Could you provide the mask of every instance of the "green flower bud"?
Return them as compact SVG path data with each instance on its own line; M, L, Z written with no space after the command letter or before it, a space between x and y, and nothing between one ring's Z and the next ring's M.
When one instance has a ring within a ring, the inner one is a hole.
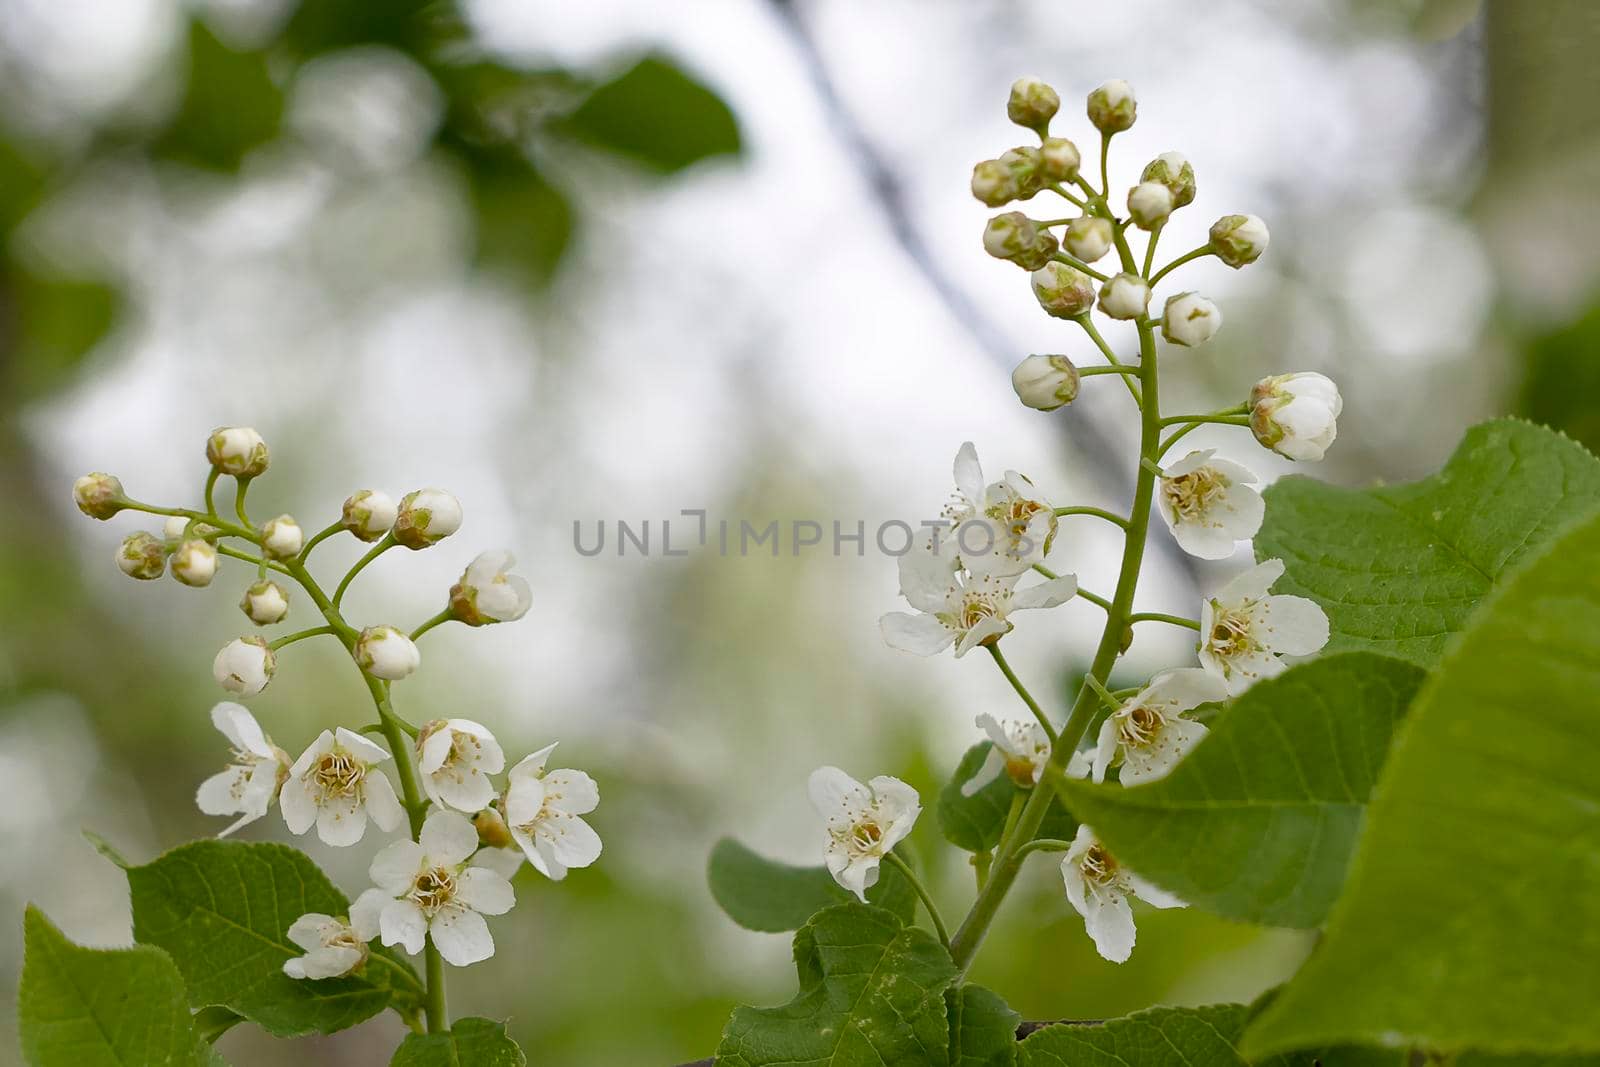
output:
M1055 90L1039 78L1030 76L1018 79L1011 87L1007 108L1008 117L1014 124L1036 131L1042 138L1046 134L1050 122L1060 108L1060 99Z
M1174 209L1185 206L1195 200L1196 184L1193 166L1178 152L1167 152L1159 156L1145 167L1141 175L1141 182L1158 182L1166 186L1171 193Z
M125 537L117 552L116 559L119 568L125 574L138 580L152 580L160 578L165 571L167 554L166 544L152 533L140 531Z
M1112 134L1129 129L1135 123L1137 106L1133 88L1125 81L1118 78L1106 82L1089 94L1087 105L1087 115L1098 130L1106 134Z
M1089 311L1094 306L1095 292L1092 280L1080 271L1066 264L1052 261L1032 273L1032 288L1041 306L1050 316L1066 319L1075 318Z
M82 476L75 481L73 490L75 503L86 516L102 520L109 519L126 506L126 498L120 480L109 474L96 472Z
M1264 222L1256 216L1235 214L1221 218L1210 229L1210 246L1214 254L1228 266L1238 269L1257 260L1268 246L1270 235Z

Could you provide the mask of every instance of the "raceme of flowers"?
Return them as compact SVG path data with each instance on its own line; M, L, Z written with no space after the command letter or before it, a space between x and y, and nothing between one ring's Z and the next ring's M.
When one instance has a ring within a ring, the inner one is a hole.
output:
M430 941L443 960L459 967L488 958L495 950L484 916L504 914L515 904L509 878L524 859L551 880L598 860L601 839L582 817L596 809L600 796L594 780L581 771L545 768L555 744L524 758L497 782L508 761L490 729L468 718L436 719L411 729L389 705L389 685L412 675L422 664L418 640L435 625L452 621L475 627L518 620L531 608L531 591L508 551L483 552L468 564L438 615L412 630L381 624L358 630L344 622L337 607L346 586L371 559L391 548L427 549L460 529L461 504L441 489L424 489L395 500L378 489L352 493L331 525L309 536L292 516L280 515L256 527L245 516L248 483L268 470L271 452L256 430L234 426L216 431L206 445L213 471L206 485L204 510L154 507L128 498L118 478L97 472L77 479L73 498L83 513L102 520L128 510L167 516L161 535L139 531L125 538L115 556L120 570L143 581L168 573L185 586L205 587L220 576L226 557L241 558L251 571L239 608L256 627L276 626L292 615L291 585L300 584L326 624L274 639L252 633L229 641L212 661L215 681L234 698L251 698L266 689L278 670L281 650L299 640L330 634L339 638L373 690L380 722L358 731L341 725L322 730L296 757L279 747L249 710L232 698L215 704L210 717L230 748L228 764L201 784L195 799L202 813L231 819L221 837L264 817L276 802L288 830L339 848L358 844L371 830L388 835L412 822L418 832L385 844L370 864L373 887L358 895L346 915L306 914L292 924L285 936L305 951L282 968L292 978L314 980L347 976L366 965L374 939L416 955ZM344 532L373 546L329 598L304 568L319 542ZM237 521L221 516L212 502L215 484L223 476L237 479ZM393 765L405 788L398 792L387 770ZM256 548L258 556L231 546L229 539Z

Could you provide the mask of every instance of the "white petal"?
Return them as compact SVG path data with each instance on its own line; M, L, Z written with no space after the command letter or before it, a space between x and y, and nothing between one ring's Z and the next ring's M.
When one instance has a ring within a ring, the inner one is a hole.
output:
M835 873L835 879L840 886L854 894L865 904L865 889L877 883L879 861L877 857L869 856L861 856L852 860L842 869Z
M1193 450L1181 459L1163 468L1161 476L1165 479L1171 479L1195 472L1208 463L1215 454L1215 449Z
M538 778L542 776L546 764L550 755L558 747L559 742L554 742L541 749L526 756L510 769L508 776L512 782L524 778Z
M1133 702L1162 705L1164 710L1187 711L1206 703L1224 700L1227 694L1225 686L1212 673L1196 668L1182 668L1165 671L1157 675L1133 698Z
M478 833L472 823L462 815L446 811L433 811L426 819L419 835L420 845L430 861L448 866L464 862L478 848Z
M1307 598L1289 595L1276 595L1267 598L1258 608L1256 616L1259 625L1265 625L1268 632L1264 635L1268 646L1278 653L1290 655L1309 655L1322 649L1329 640L1329 621L1321 607Z
M515 826L530 824L538 817L544 806L545 786L542 779L534 778L512 779L506 794L506 819L509 824Z
M955 582L954 573L954 556L947 554L935 555L928 546L916 545L897 558L900 592L912 607L923 612L941 611ZM946 531L947 538L953 536Z
M510 911L515 902L514 892L510 883L497 872L483 867L469 867L462 872L457 882L457 899L468 907L483 914L499 915Z
M379 921L382 943L387 946L400 944L408 954L415 955L423 950L428 928L428 920L420 908L410 900L391 900L384 905L380 913Z
M1284 571L1284 565L1281 559L1267 559L1233 578L1216 593L1214 599L1224 604L1232 604L1265 596L1273 583L1281 577Z
M349 913L350 922L358 937L366 942L378 937L381 931L381 912L392 899L383 889L369 888L361 893L351 905Z
M318 808L315 797L315 789L307 778L291 777L285 782L279 798L280 808L286 824L291 833L297 835L304 834L317 820Z
M586 821L576 815L560 815L542 820L535 834L537 840L548 846L542 850L546 858L553 856L563 869L588 867L600 857L603 842Z
M866 785L880 804L880 810L892 813L896 818L902 812L920 810L920 796L914 788L905 782L892 776L881 775L871 778Z
M1057 606L1069 600L1077 593L1077 576L1068 574L1037 585L1018 589L1013 596L1012 606L1014 610L1049 608Z
M302 753L291 766L289 773L292 778L299 778L305 776L315 762L334 748L334 736L331 730L323 730L318 736Z
M238 793L242 793L244 782L248 773L248 768L235 765L209 777L200 785L196 795L197 806L204 814L216 816L237 814L241 808Z
M1002 617L989 616L980 620L962 636L956 647L956 657L960 658L973 648L994 637L1000 637L1010 632L1012 624Z
M379 763L389 759L389 752L366 737L340 726L335 732L335 741L347 751L361 760L369 764Z
M997 779L1005 770L1008 760L1006 755L998 746L991 744L984 763L974 775L960 787L960 794L965 797L971 797Z
M303 950L310 951L323 947L324 942L324 932L328 927L340 925L332 916L318 913L308 913L299 917L291 924L286 933L288 939Z
M1111 962L1122 963L1130 957L1136 938L1136 931L1131 909L1125 898L1119 894L1099 895L1091 892L1087 897L1084 916L1086 929L1101 956Z
M463 907L448 907L435 915L428 928L435 945L446 962L459 967L482 961L494 956L494 944L485 919L477 912Z
M981 467L973 443L969 441L962 444L956 456L953 467L953 477L960 494L975 506L981 506L985 499L985 485Z
M565 876L566 871L555 859L553 855L546 855L540 848L539 842L535 840L534 836L518 825L511 825L510 832L512 837L529 863L542 874L553 880L559 880Z
M1187 903L1171 893L1148 882L1129 871L1126 875L1130 888L1134 894L1151 906L1162 910L1188 907Z
M323 946L308 953L299 960L301 974L305 979L318 980L344 976L352 971L363 959L362 951L351 946ZM288 963L297 961L285 961L285 974L289 973Z
M375 854L369 869L369 876L374 883L393 897L409 891L427 856L422 846L410 840L399 840L388 845Z
M1104 721L1098 735L1091 768L1093 781L1098 784L1104 782L1106 773L1116 756L1119 745L1119 726L1114 714Z
M1232 532L1220 525L1211 525L1195 522L1168 522L1175 541L1184 552L1199 559L1213 560L1226 559L1234 553L1238 541L1251 535L1235 536Z
M816 810L826 819L831 821L839 817L853 823L870 809L873 797L866 787L838 768L831 766L823 766L812 772L808 779L808 794Z
M593 811L599 804L598 786L590 776L584 772L570 769L558 769L545 777L546 803L551 810L576 815L586 814Z
M884 615L880 620L880 629L885 642L892 648L925 656L934 655L949 647L955 637L954 633L931 614L913 615L901 612L893 612Z
M522 850L517 847L500 848L494 847L482 847L468 860L471 866L486 868L498 874L509 882L520 869L526 858Z
M1235 485L1248 485L1258 482L1256 475L1248 468L1242 465L1226 459L1217 458L1210 460L1209 465L1231 483Z
M475 753L472 760L473 765L481 772L487 774L500 773L506 765L503 750L497 741L487 728L471 720L453 719L448 721L452 729L459 733L467 734L477 741L477 745L468 749Z
M367 822L367 812L357 797L332 798L319 809L317 816L318 837L326 844L335 847L345 847L358 843L364 834Z
M374 771L368 774L364 781L364 798L366 811L384 833L393 832L401 823L406 815L389 778L380 772Z
M1208 731L1204 725L1182 719L1169 719L1156 738L1149 744L1126 750L1120 778L1122 785L1130 786L1164 777L1175 767L1190 750L1202 740Z
M453 738L451 729L447 726L434 731L426 737L419 749L418 758L418 770L425 775L431 775L442 767L451 754Z
M292 979L301 980L308 978L303 963L304 957L295 957L285 961L282 968L284 974Z
M475 813L487 807L494 799L495 791L491 781L478 771L448 767L427 778L434 785L430 795L443 805L468 813Z
M566 866L561 862L554 846L548 836L540 834L533 839L534 850L539 860L533 866L552 880L557 881L564 879L568 871Z

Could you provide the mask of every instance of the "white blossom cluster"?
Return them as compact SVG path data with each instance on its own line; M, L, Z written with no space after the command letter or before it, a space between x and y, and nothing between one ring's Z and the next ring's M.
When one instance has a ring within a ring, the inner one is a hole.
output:
M309 539L294 518L284 514L254 528L245 517L244 495L250 480L265 472L271 456L260 434L249 428L223 428L209 438L206 511L153 507L128 498L116 477L96 473L77 480L74 501L89 516L105 520L126 509L168 516L162 537L141 531L125 539L116 558L124 573L149 580L167 571L185 585L204 586L214 580L221 556L238 556L255 566L240 609L262 628L283 622L291 612L286 580L302 584L328 624L272 641L253 635L232 640L214 657L213 675L220 686L241 699L261 694L276 673L279 648L309 636L336 634L378 695L380 723L357 731L341 726L323 730L295 759L275 744L247 708L229 699L211 709L212 722L230 744L230 763L200 785L195 799L202 813L233 819L218 836L226 836L265 816L275 801L291 834L304 835L313 829L324 844L343 848L362 841L371 823L384 835L421 821L417 835L389 842L373 859L369 873L374 886L356 898L347 916L305 914L286 933L306 954L285 962L284 972L293 978L320 979L349 975L366 964L373 939L418 954L430 938L443 960L460 967L492 956L495 947L483 916L503 914L515 903L509 879L524 860L551 880L598 860L602 842L584 817L599 805L597 783L582 771L546 768L554 743L522 759L507 771L504 750L488 728L468 718L437 719L411 729L388 706L388 684L409 677L421 664L417 637L444 620L478 626L520 619L531 607L531 590L506 551L478 555L448 592L444 611L414 631L379 624L355 631L337 611L343 589L368 560L390 547L426 548L457 532L464 518L458 500L441 489L422 489L395 500L381 490L363 489L347 498L335 523ZM307 557L320 539L346 532L374 546L329 599L305 570ZM213 484L222 475L238 479L237 522L221 517L212 503ZM417 800L407 805L384 770L387 763L416 770L404 789ZM403 763L376 739L408 744ZM223 544L230 537L260 550L257 558Z

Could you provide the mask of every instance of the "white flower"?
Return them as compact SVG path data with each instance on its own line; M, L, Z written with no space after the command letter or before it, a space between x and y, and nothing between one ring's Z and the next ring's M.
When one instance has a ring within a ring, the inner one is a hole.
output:
M1159 182L1167 186L1172 195L1173 209L1185 206L1194 200L1196 193L1196 181L1193 167L1182 154L1175 152L1165 152L1147 165L1141 175L1141 182Z
M1137 319L1146 314L1150 297L1150 289L1148 283L1136 274L1124 272L1113 276L1101 287L1099 298L1099 309L1112 318L1124 320Z
M392 832L404 819L404 812L388 778L373 766L390 758L388 753L369 740L341 726L335 731L324 730L293 764L280 793L280 807L290 832L300 836L316 824L319 839L330 846L353 845L363 837L369 816L385 832Z
M216 429L208 439L206 451L207 458L218 472L242 478L252 478L261 474L267 469L269 461L268 449L261 435L251 427L231 427Z
M1338 417L1342 410L1342 398L1335 383L1324 375L1312 372L1301 372L1269 377L1256 384L1251 395L1251 428L1258 442L1289 459L1299 461L1320 461L1336 438Z
M1329 639L1329 621L1320 606L1305 597L1267 594L1271 586L1285 572L1282 560L1270 559L1235 577L1202 605L1199 658L1203 667L1222 679L1230 695L1238 695L1257 679L1277 675L1287 669L1279 655L1311 655L1321 649Z
M525 578L509 573L516 561L509 551L495 550L482 553L473 560L460 579L450 590L450 606L455 618L470 625L478 626L496 622L514 621L523 617L531 605L531 592Z
M151 580L160 578L165 571L167 556L167 547L162 540L145 531L140 531L126 537L119 545L116 555L117 566L125 575L140 580Z
M1060 105L1059 96L1053 88L1037 77L1027 76L1016 80L1011 87L1007 107L1007 113L1010 120L1017 125L1034 130L1043 136Z
M1104 83L1089 94L1087 102L1087 114L1093 124L1103 133L1114 133L1129 129L1135 122L1137 105L1132 87L1125 80L1113 79Z
M1011 377L1014 390L1021 401L1028 407L1042 411L1053 411L1073 401L1079 392L1080 377L1076 368L1065 355L1029 355L1013 371Z
M594 810L600 800L597 785L591 777L582 771L559 769L545 773L544 766L556 745L552 744L520 760L508 773L509 782L504 800L505 821L514 840L534 867L553 880L561 880L570 868L586 867L598 860L602 847L599 835L580 817Z
M1076 595L1076 576L1066 575L1020 590L1014 588L1020 575L1009 572L1011 559L995 553L978 556L961 555L958 569L956 540L943 541L938 552L919 545L898 558L901 592L918 614L893 612L883 615L879 624L887 645L924 656L937 654L953 644L958 658L977 646L994 643L1014 628L1009 618L1013 611L1054 607Z
M979 714L974 721L986 733L992 744L985 762L974 776L960 787L962 796L972 796L1005 773L1018 785L1031 786L1040 782L1050 755L1050 742L1041 725L1035 721L1014 721L1003 724L988 714Z
M1113 227L1109 220L1101 217L1085 215L1069 221L1064 232L1064 244L1070 254L1083 263L1093 263L1104 257L1113 244Z
M921 810L919 796L913 788L896 778L877 775L864 786L836 767L824 766L811 773L808 784L810 799L827 824L826 865L838 884L865 902L865 890L878 882L880 862L911 830Z
M1247 468L1227 460L1214 458L1214 450L1191 451L1187 456L1163 469L1155 502L1179 546L1186 552L1201 559L1224 559L1233 553L1237 541L1253 538L1261 526L1265 508L1260 494L1249 486L1257 480Z
M1060 182L1071 181L1079 172L1081 164L1080 152L1072 141L1061 137L1044 137L1039 150L1042 171L1046 177L1053 181Z
M1102 846L1089 826L1080 824L1071 848L1065 853L1061 866L1068 901L1084 917L1086 929L1100 955L1111 962L1124 963L1130 956L1137 936L1132 911L1126 898L1132 893L1158 909L1181 908L1187 905L1169 893L1150 884L1120 865Z
M983 561L973 573L1021 574L1046 557L1059 525L1053 508L1028 478L1010 469L1001 481L987 484L972 441L961 445L952 467L957 490L941 513L951 525L938 540L940 549L966 556L997 554L1000 558ZM975 528L962 529L968 523Z
M475 813L490 805L495 796L495 790L487 775L499 773L506 766L503 750L487 728L471 720L458 718L447 720L435 720L423 726L417 738L418 766L425 792L434 803L469 813Z
M225 690L248 697L260 693L270 681L275 671L275 657L264 639L257 637L245 637L232 640L220 650L213 662L213 677Z
M494 944L483 915L500 915L514 906L514 892L509 882L493 870L466 864L478 847L478 835L471 822L459 814L435 809L425 821L417 842L402 840L388 845L375 856L369 872L374 883L388 897L378 919L383 945L401 945L412 956L422 951L426 937L431 937L442 958L454 966L465 966L493 956Z
M1086 313L1094 306L1095 291L1091 279L1080 271L1066 264L1052 261L1032 272L1031 281L1033 291L1042 308L1051 316L1064 319L1071 319Z
M424 489L407 494L400 502L392 531L396 541L414 550L425 548L456 532L462 523L463 515L459 501L450 493L437 489Z
M102 520L107 520L124 508L126 499L122 485L116 477L105 473L95 472L80 477L74 482L73 492L75 504L86 516Z
M287 938L306 951L305 955L286 960L282 971L291 978L316 980L348 976L363 967L369 958L368 943L380 934L380 912L390 898L380 889L367 889L351 905L349 919L308 912L296 920L287 931Z
M1270 236L1267 226L1258 216L1236 214L1225 216L1214 223L1209 232L1210 246L1217 257L1229 266L1238 269L1253 262L1261 256L1268 247Z
M1163 777L1207 734L1206 727L1183 717L1185 713L1205 703L1224 700L1228 692L1222 682L1203 669L1187 668L1162 672L1106 719L1100 731L1092 765L1093 781L1103 783L1107 769L1115 763L1121 763L1120 781L1125 786Z
M289 559L298 555L303 545L304 538L302 529L294 518L286 514L268 521L262 528L261 532L263 549L269 557L280 559Z
M1193 292L1184 292L1171 297L1166 301L1162 321L1162 334L1169 342L1191 347L1202 344L1214 336L1222 324L1223 318L1219 308L1211 301Z
M229 741L234 752L228 768L205 780L197 790L196 805L206 815L240 817L217 836L223 837L266 814L289 764L287 755L272 743L246 708L236 703L224 701L214 705L211 714L213 724Z
M364 629L358 637L353 654L359 666L373 677L390 680L401 680L413 673L420 664L420 651L408 635L391 626L375 626Z
M1127 204L1130 216L1137 226L1146 230L1154 229L1164 223L1175 208L1173 193L1167 185L1154 181L1143 181L1128 192Z
M214 546L204 540L195 539L182 542L171 556L171 570L174 578L183 584L193 587L205 587L212 582L218 567L218 555Z
M398 507L390 496L380 490L362 489L351 495L343 504L341 519L342 526L362 541L371 542L380 539L391 530L398 516Z
M240 608L252 622L262 626L274 625L285 618L289 610L288 593L281 585L269 579L261 579L248 586L240 603Z

